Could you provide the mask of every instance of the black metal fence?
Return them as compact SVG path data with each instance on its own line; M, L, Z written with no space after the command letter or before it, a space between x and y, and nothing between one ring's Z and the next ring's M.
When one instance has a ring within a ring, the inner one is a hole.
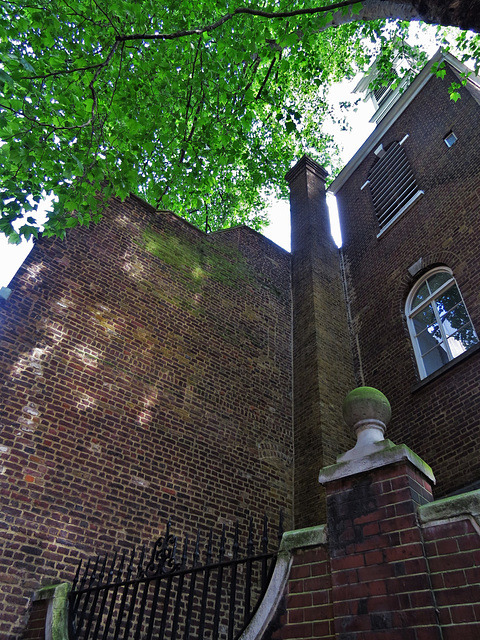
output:
M202 542L199 531L193 544L187 536L182 546L171 532L169 521L165 534L155 542L150 553L144 548L97 558L88 562L83 572L80 561L69 598L69 631L71 640L208 640L233 640L239 636L252 617L265 592L275 564L276 553L270 550L267 519L265 515L261 538L255 550L252 519L249 527L244 551L240 553L240 535L237 521L232 535L227 537L224 526L215 549L213 530ZM278 544L282 534L282 517L279 519Z

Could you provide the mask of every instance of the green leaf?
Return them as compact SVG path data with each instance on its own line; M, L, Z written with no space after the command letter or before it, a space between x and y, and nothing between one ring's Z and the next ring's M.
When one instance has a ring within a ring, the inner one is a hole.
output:
M32 65L26 60L23 58L21 58L20 61L21 65L28 71L34 73L34 69Z
M11 244L16 244L16 245L21 243L21 239L20 235L16 232L14 231L8 235L8 243Z
M157 207L171 209L204 229L206 204L212 229L246 222L258 229L264 222L264 208L268 192L286 193L284 177L292 162L305 149L324 165L338 166L338 156L329 136L327 84L353 75L380 50L382 64L403 52L406 23L362 22L357 17L363 3L355 2L345 9L345 24L330 29L333 11L284 19L273 19L239 14L222 23L221 17L240 4L225 0L183 1L160 4L157 0L111 0L101 6L88 0L77 0L74 4L61 2L3 3L0 24L0 85L5 106L0 112L1 137L5 142L0 148L1 181L5 189L0 232L28 236L39 226L31 216L17 233L11 224L32 208L27 194L54 193L57 197L44 234L64 237L66 228L100 219L103 204L99 196L138 194ZM116 42L117 30L126 34L171 34L190 29L193 35L163 40L136 38L124 46ZM480 59L480 42L471 36L458 40L463 52ZM277 10L315 7L314 3L280 1L260 4ZM218 27L206 33L201 27L218 22ZM42 81L26 80L31 75L42 76ZM441 78L445 69L435 69Z
M296 130L296 126L293 120L287 120L285 124L285 129L288 135L292 133Z
M0 69L0 80L9 84L9 85L13 85L13 80L10 75L6 73L3 69Z

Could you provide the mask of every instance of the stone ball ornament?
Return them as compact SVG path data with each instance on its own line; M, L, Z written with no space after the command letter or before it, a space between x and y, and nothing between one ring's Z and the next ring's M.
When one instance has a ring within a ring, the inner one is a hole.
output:
M363 386L352 390L346 397L343 404L343 417L347 425L354 428L357 423L365 421L379 421L385 426L389 423L391 416L391 407L389 402L385 395L380 391L372 387Z
M337 461L346 461L359 458L375 451L375 447L384 442L385 429L391 418L391 406L385 395L375 388L363 386L352 390L345 399L343 405L343 416L347 425L355 431L357 439L355 447L339 457Z

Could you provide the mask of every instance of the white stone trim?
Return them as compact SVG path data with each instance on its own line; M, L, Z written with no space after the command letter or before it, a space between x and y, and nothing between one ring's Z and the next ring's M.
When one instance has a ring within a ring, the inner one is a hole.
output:
M278 606L283 595L290 571L293 557L290 552L285 551L278 554L274 571L266 592L254 616L238 640L254 640L257 638L261 638L276 613Z

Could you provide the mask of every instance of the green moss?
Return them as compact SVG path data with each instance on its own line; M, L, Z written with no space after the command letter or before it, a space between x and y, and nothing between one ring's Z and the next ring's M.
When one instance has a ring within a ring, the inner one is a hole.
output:
M442 520L464 516L468 516L474 518L478 523L480 519L480 490L473 491L444 498L419 507L418 511L420 520L422 524L437 520Z
M312 546L316 546L325 545L327 541L326 536L326 525L319 525L317 526L286 532L283 535L280 548L280 551L291 551L297 549L306 548Z
M68 640L68 594L71 586L67 583L62 583L56 589L52 607L51 640Z
M253 280L253 272L240 252L232 248L214 246L205 239L201 239L198 243L192 243L171 235L154 232L151 228L147 228L143 234L141 245L145 250L185 275L187 280L186 284L190 289L199 290L205 278L209 278L225 285L238 288L244 284L245 280Z
M68 640L68 594L70 590L70 583L60 583L44 587L38 590L35 596L37 600L41 600L46 599L51 601L50 607L51 612L49 636L53 640Z

